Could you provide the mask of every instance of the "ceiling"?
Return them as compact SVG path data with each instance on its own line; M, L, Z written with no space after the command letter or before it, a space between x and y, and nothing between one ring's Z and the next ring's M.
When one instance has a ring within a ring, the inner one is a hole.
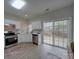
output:
M5 13L7 13L19 16L19 17L28 18L35 16L39 14L41 14L46 13L45 9L49 8L48 12L49 10L49 12L53 10L57 10L57 9L65 7L69 5L73 4L74 0L24 0L26 1L26 5L20 10L18 10L14 8L10 5L10 1L12 0L4 0L4 9ZM26 13L28 16L25 16Z

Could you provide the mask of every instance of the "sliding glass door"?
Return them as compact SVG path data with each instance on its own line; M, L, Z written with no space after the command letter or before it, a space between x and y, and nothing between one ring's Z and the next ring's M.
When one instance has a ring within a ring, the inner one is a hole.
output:
M60 47L67 48L68 36L68 20L62 20L64 21L59 21L51 22L47 22L43 23L43 43L44 43L56 46Z
M47 44L53 44L53 40L51 39L53 39L52 35L53 23L54 22L49 22L42 24L44 25L43 28L43 40L44 38L43 42Z
M59 45L59 41L58 32L58 21L56 22L54 22L54 26L53 30L54 34L53 32L54 41L54 45L57 46Z
M69 34L69 30L68 25L71 29L71 27L70 27L68 22L71 22L66 20L65 19L64 24L63 33L64 31L63 36L64 34L63 38L64 36L63 47L67 48L68 41L69 37L68 39ZM71 25L71 24L70 23L70 25Z

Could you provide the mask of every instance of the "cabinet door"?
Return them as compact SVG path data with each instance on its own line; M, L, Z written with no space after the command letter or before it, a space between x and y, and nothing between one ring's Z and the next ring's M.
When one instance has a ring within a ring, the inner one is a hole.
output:
M16 26L14 24L10 24L6 25L5 23L4 28L5 31L14 30L16 29Z

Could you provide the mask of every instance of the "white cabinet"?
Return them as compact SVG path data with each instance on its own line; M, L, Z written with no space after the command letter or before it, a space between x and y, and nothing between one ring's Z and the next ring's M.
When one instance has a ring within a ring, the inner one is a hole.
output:
M32 39L31 34L25 34L27 33L23 34L18 34L18 43L23 42L32 42Z
M41 29L41 22L39 21L35 21L37 22L32 22L32 30L39 29Z

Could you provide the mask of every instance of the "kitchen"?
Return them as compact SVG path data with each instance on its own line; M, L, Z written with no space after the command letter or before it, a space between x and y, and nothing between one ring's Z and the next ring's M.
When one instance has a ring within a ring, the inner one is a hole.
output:
M38 0L31 1L33 0L12 0L14 1L5 0L5 10L4 15L5 13L4 18L4 36L5 34L4 40L5 44L4 48L5 52L3 53L5 53L4 57L6 58L4 59L61 59L65 58L63 59L68 59L69 56L67 55L69 54L68 51L69 51L68 48L70 48L70 44L73 40L73 19L74 21L73 17L74 9L73 11L74 7L73 0L57 0L59 1L55 0L56 1L50 0L51 1L45 0L47 1L43 0L37 1ZM19 7L16 6L20 3L17 2L22 2L22 4L20 4ZM22 9L22 6L20 8L20 5L22 5L24 6L23 7ZM41 4L38 3L41 2ZM47 43L49 44L44 44ZM71 53L73 56L72 52ZM45 39L44 37L45 35ZM63 4L65 5L62 5ZM65 41L67 42L64 42Z

